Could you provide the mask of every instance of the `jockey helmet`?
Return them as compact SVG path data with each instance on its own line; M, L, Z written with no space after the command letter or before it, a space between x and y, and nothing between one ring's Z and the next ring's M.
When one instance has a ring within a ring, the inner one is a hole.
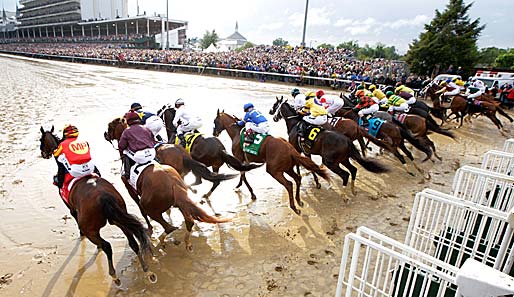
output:
M69 124L68 124L64 126L63 131L63 138L67 138L78 137L79 133L79 132L76 126Z
M473 77L471 75L469 78L468 76L468 81L472 81L473 79Z
M306 99L308 99L316 97L316 94L313 92L307 92L305 95Z
M321 89L316 92L316 97L319 98L320 98L325 94L323 90L321 90Z
M246 103L244 106L244 111L247 112L250 108L254 108L254 105L251 103Z
M449 78L445 81L448 83L452 82L453 81Z
M442 81L438 84L441 86L446 86L447 84L447 82L446 81Z
M300 94L300 92L298 88L294 88L291 92L292 97L293 96L297 96L296 95Z
M365 95L365 93L363 89L358 89L355 94L355 96L359 98Z
M130 107L130 109L134 111L138 110L142 108L141 104L137 103L132 103Z
M400 81L398 82L397 82L395 86L396 88L404 84Z
M468 82L467 81L464 85L464 87L469 87L471 84Z
M176 100L175 104L175 108L179 108L178 107L183 105L185 104L183 99L180 98Z
M371 91L375 90L376 88L377 87L373 84L371 85L370 85L368 89Z
M450 81L455 82L458 80L458 77L455 77Z
M392 95L393 95L395 94L391 91L387 91L385 95L386 95L387 99L388 98Z
M129 125L139 124L140 123L140 119L139 115L135 112L134 111L130 111L125 114L125 118L127 122L128 126Z
M366 88L362 85L359 85L357 88L357 90L363 90Z

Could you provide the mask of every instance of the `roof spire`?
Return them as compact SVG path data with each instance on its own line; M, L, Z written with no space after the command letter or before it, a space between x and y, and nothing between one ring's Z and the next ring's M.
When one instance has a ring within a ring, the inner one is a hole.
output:
M236 20L235 31L236 32L238 32L238 23Z

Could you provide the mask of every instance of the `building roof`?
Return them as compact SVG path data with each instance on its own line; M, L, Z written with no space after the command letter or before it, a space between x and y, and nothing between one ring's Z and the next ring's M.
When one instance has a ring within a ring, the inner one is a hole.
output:
M247 39L238 32L237 31L235 32L226 38L224 39L229 40L242 40L246 41Z

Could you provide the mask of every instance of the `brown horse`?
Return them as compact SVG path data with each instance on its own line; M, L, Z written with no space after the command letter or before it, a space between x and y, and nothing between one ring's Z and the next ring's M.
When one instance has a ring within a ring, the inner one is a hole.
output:
M215 137L204 137L203 135L199 135L192 144L190 151L191 157L195 160L204 164L208 167L212 167L213 172L218 173L221 166L226 163L230 167L238 171L248 171L262 166L262 164L245 164L236 158L226 152L226 149L219 139ZM168 105L165 105L156 113L161 116L165 124L166 129L168 132L168 142L172 143L175 138L176 127L172 124L175 117L176 109ZM219 181L213 183L211 190L202 197L208 198L220 183ZM201 179L197 176L197 180L193 185L201 184Z
M374 173L384 173L389 171L386 167L376 161L372 160L364 159L357 150L350 139L336 130L321 130L317 134L309 154L320 155L322 158L322 163L326 166L333 172L343 179L343 185L347 186L348 180L350 175L340 167L340 163L349 170L351 175L351 189L353 194L355 194L355 181L357 172L357 168L350 163L349 159L351 158L356 161L367 170ZM298 124L301 120L301 116L297 114L291 105L287 101L280 103L273 118L275 122L283 118L286 123L289 136L289 141L296 149L299 152L303 151L300 143L298 139L298 133L299 131Z
M148 278L153 283L157 282L157 278L155 274L148 270L148 266L143 258L147 252L151 252L151 243L145 229L136 217L128 213L124 200L111 183L100 177L96 176L89 176L80 179L73 186L69 195L69 203L64 202L70 210L71 215L75 218L79 228L81 236L85 236L100 249L104 251L108 259L109 273L116 285L122 284L117 276L113 263L112 254L112 248L109 242L101 237L100 230L108 223L114 225L121 229L127 238L131 249L137 254L142 267ZM41 127L41 133L40 146L41 154L45 159L49 159L60 142L59 138L53 134L53 126L50 131L46 131Z
M469 114L469 115L477 113L483 114L495 124L502 134L504 134L503 125L500 120L496 116L496 111L502 110L501 114L505 116L510 120L513 120L499 107L499 103L487 101L480 101L480 105L469 104L467 99L460 94L455 96L454 97L450 105L451 114L446 117L446 109L441 105L440 98L440 93L444 92L443 88L436 84L432 84L427 90L427 96L429 96L433 102L434 110L439 110L442 115L443 122L441 125L454 114L460 121L458 128L462 126L464 117Z
M266 163L266 171L281 184L285 187L288 193L290 208L297 214L301 214L300 210L296 208L293 197L293 187L291 182L284 177L284 172L295 180L296 188L296 193L295 198L298 205L302 207L303 203L300 199L300 193L301 177L293 170L294 166L301 165L308 170L316 173L329 182L330 179L326 170L322 169L310 159L302 156L297 152L293 146L284 139L271 136L266 137L262 142L257 156L244 153L240 145L240 137L242 128L236 124L238 119L230 115L218 110L214 123L213 135L217 137L225 129L232 140L232 154L241 161L246 160L250 162L262 163ZM251 194L252 201L256 199L255 195L244 174L242 171L239 183L235 188L239 188L244 182Z
M236 177L237 175L232 174L232 175L213 173L202 163L192 158L183 147L179 145L167 144L163 144L156 148L156 157L161 164L165 164L174 167L183 177L191 171L197 179L193 185L197 185L201 183L201 178L211 181L213 185L210 191L205 196L209 196L219 184L222 181ZM108 130L104 134L104 138L112 144L113 140L119 140L123 131L127 128L127 124L124 118L116 118L108 124ZM243 168L248 168L253 169L256 165L249 165ZM195 194L196 191L190 188Z
M365 158L366 154L366 145L363 138L366 138L373 143L378 146L385 149L389 149L387 144L379 140L372 136L368 133L361 127L357 123L352 120L341 117L333 118L328 123L332 126L334 130L346 136L353 141L357 140L360 146L362 154ZM276 95L276 101L273 105L269 112L270 115L275 115L279 107L282 103L288 101L283 99L282 95L280 99Z

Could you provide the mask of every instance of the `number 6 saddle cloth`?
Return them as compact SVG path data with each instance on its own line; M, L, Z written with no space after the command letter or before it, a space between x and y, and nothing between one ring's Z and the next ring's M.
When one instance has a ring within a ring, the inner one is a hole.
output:
M251 154L257 156L259 152L259 150L262 144L266 137L271 136L268 134L264 134L256 133L254 137L253 142L249 143L245 143L245 140L246 128L241 129L240 140L240 146L243 151L243 152Z
M302 138L299 134L298 139L298 143L302 151L306 154L310 154L313 145L321 132L325 130L323 127L315 125L308 124L305 122L300 122L298 127L299 131L303 131L303 136Z

